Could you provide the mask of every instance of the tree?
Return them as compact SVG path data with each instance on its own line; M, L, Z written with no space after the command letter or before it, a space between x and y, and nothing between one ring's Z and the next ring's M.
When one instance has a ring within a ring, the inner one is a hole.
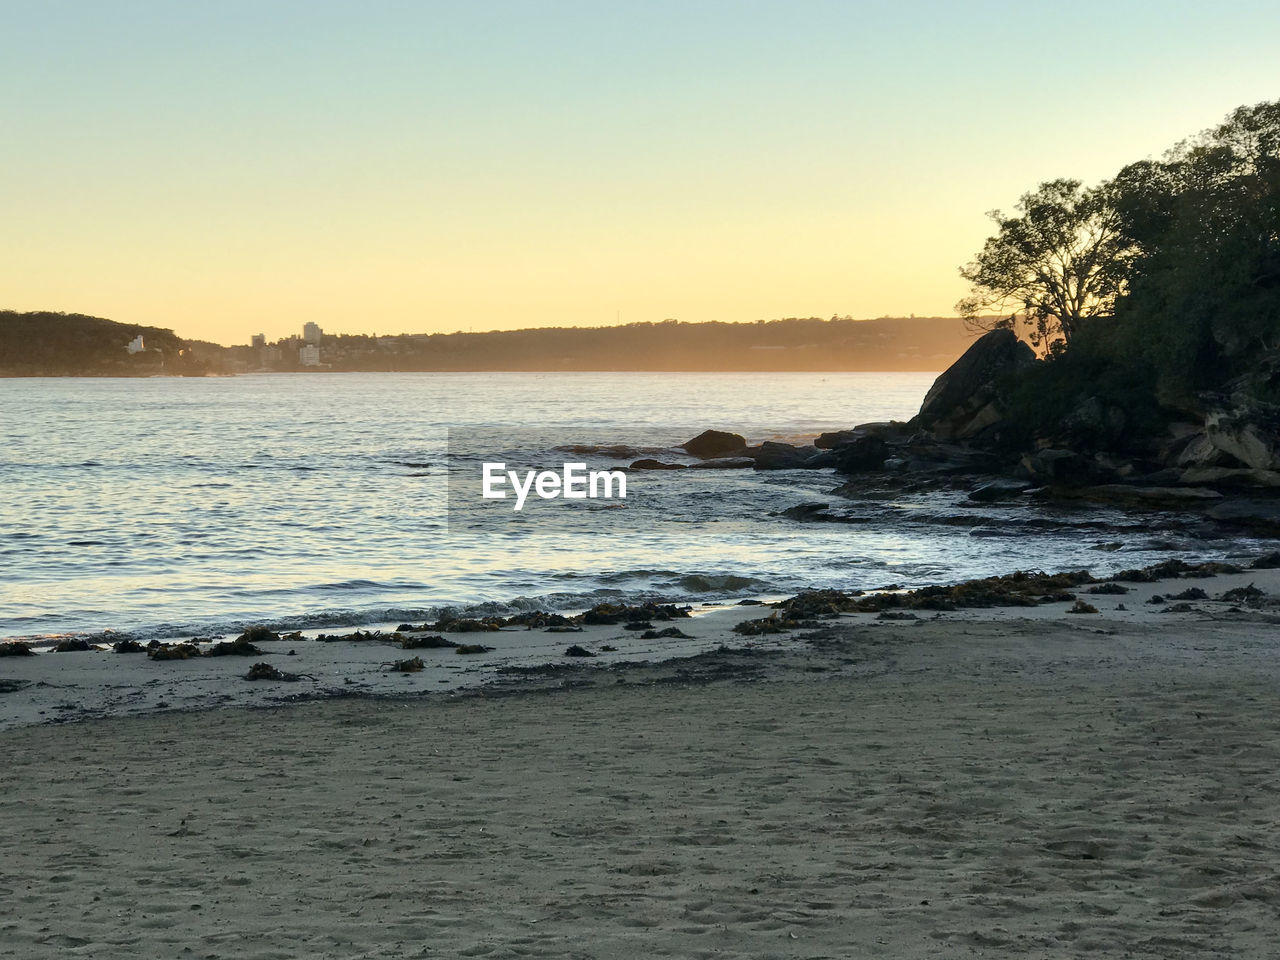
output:
M999 229L973 261L959 271L972 285L971 293L956 305L964 319L982 328L1007 327L1018 331L1019 319L1026 323L1025 335L1035 347L1053 350L1070 343L1082 324L1094 317L1111 315L1117 297L1124 291L1133 252L1132 243L1122 231L1108 184L1085 190L1078 180L1062 179L1046 182L1018 200L1016 216L1006 216L998 210L988 214ZM982 315L994 311L1009 313L994 320Z
M1126 166L1113 181L1115 206L1138 253L1132 264L1126 296L1116 305L1117 320L1127 334L1125 350L1146 359L1159 373L1158 387L1161 400L1170 406L1195 407L1202 391L1236 393L1280 402L1280 100L1237 109L1222 124L1178 145L1160 161L1144 161Z

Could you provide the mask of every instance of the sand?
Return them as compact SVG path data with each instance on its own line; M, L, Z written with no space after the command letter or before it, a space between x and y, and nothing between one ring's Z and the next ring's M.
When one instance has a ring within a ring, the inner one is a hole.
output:
M0 897L0 957L967 957L1265 957L1280 943L1280 636L1276 615L1198 603L1199 612L1078 615L985 611L906 624L848 617L773 650L709 653L677 663L553 672L519 689L386 700L347 699L254 709L233 707L22 727L0 732ZM1212 593L1248 580L1279 594L1276 571L1196 582ZM1100 600L1137 606L1141 594Z

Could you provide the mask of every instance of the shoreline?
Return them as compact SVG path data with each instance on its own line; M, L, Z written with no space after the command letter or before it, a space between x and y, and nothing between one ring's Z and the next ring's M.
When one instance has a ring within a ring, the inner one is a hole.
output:
M601 669L577 665L460 695L331 700L106 718L81 725L43 724L0 731L1 884L14 908L3 927L9 950L121 958L143 953L213 957L582 956L935 957L939 952L1068 958L1090 952L1166 958L1263 955L1280 935L1280 617L1270 603L1256 609L1221 601L1144 602L1197 586L1212 596L1253 583L1276 601L1280 569L1133 585L1129 595L1096 595L1100 614L1063 614L1064 605L936 612L918 621L850 614L789 635L765 651L750 640L688 659ZM1197 610L1161 614L1178 602Z
M1263 630L1280 622L1280 556L1269 554L1254 561L1266 566L1222 573L1222 564L1189 565L1174 560L1115 579L1068 574L1047 576L1027 595L1018 574L910 591L815 591L772 603L707 604L702 607L601 605L610 615L521 614L510 618L464 619L337 635L317 631L279 635L258 627L234 641L132 645L130 653L100 648L25 656L0 656L0 729L95 721L105 718L362 698L397 701L506 694L527 690L633 682L667 682L678 677L767 676L792 670L822 631L959 626L980 622L1002 625L1016 633L1044 623L1117 632L1210 622ZM265 667L268 675L253 683L245 679L251 670Z

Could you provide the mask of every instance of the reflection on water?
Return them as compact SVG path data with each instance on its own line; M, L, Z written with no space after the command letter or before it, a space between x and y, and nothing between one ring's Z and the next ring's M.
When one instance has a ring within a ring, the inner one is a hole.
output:
M949 518L970 508L935 496L846 503L862 516L859 524L801 524L772 515L796 504L824 499L838 481L828 472L685 471L632 473L626 503L541 501L496 523L466 503L448 510L447 438L458 457L548 469L574 459L603 469L643 456L671 457L670 447L710 427L741 432L750 440L803 438L865 421L909 418L935 374L506 374L275 375L216 379L65 379L0 381L0 571L0 636L126 628L153 635L224 631L247 621L321 625L424 618L440 606L488 602L580 607L603 595L646 594L704 599L793 590L806 585L866 587L892 582L912 584L1032 567L1137 565L1169 545L1187 545L1187 531L1135 528L1118 555L1090 549L1109 536L1077 529L1078 519L1125 520L1096 513L1047 516L1045 527L1027 528L1025 512Z

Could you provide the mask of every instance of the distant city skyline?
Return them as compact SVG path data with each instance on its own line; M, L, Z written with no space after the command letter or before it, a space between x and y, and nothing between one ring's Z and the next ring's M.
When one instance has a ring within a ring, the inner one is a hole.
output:
M283 1L182 4L152 1L1 3L0 74L9 93L2 108L9 147L0 158L6 213L0 232L5 274L0 308L81 312L227 344L288 337L310 321L333 333L388 334L663 321L750 321L784 316L947 316L966 287L957 272L989 234L986 210L1010 207L1040 181L1065 175L1092 182L1218 122L1234 107L1275 97L1280 23L1271 4L1077 3L1067 23L1058 3L657 2L309 3Z

